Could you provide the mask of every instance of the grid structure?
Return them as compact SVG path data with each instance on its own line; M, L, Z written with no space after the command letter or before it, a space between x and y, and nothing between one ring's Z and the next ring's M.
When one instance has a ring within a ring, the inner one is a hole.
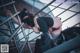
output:
M54 16L59 17L60 17L63 24L63 27L65 27L65 30L67 27L70 27L80 22L79 20L80 20L79 15L80 14L80 3L79 0L78 1L74 1L74 0L73 1L74 3L71 2L71 1L68 1L68 0L65 1L64 2L61 2L56 4L56 2L57 0L55 2L49 6L51 8L51 11L50 11L47 14L49 14L50 12L53 12ZM74 21L75 23L70 26L70 25L68 25L69 23L72 23L69 21L77 19L76 21ZM46 4L45 2L44 4ZM78 20L79 19L79 20ZM67 25L66 24L67 24ZM66 26L65 25L66 25Z
M63 25L65 24L68 24L72 20L77 18L80 19L79 16L80 16L80 3L71 3L70 5L67 4L68 0L65 0L64 2L62 2L56 5L55 3L56 3L56 1L53 1L48 4L45 3L42 4L47 5L43 7L40 11L35 14L37 15L48 7L53 9L51 9L51 11L48 12L47 13L46 15L43 15L45 16L48 15L51 12L54 14L54 16L56 16L56 17L60 17L62 20L61 21L62 21ZM15 29L15 27L12 26L12 25L9 23L11 26L10 26L11 28L10 27L11 35L12 35L8 41L10 41L13 37L18 36L19 37L19 34L22 33L22 35L24 35L23 38L20 39L19 38L14 38L16 44L16 46L20 52L19 53L24 53L22 51L25 46L26 42L30 51L30 53L32 53L31 48L29 42L30 42L36 39L36 38L38 38L39 36L38 36L34 38L29 41L28 39L30 38L28 36L30 36L30 34L32 34L33 32L33 31L26 35L24 28L22 27L23 26L23 23L21 23L19 20L20 24L22 25L18 26L15 31L12 30L12 28ZM5 24L6 22L12 19L12 17L16 16L17 15L18 18L20 17L18 16L19 12L17 12L16 8L15 8L15 5L13 3L16 1L13 1L10 3L0 6L0 7L5 7L7 5L13 4L14 10L15 11L15 14L8 19L4 21L6 21L0 24L0 26ZM74 24L70 26L71 27L79 24L80 25L80 21L79 20L76 20L71 22L75 22ZM20 42L23 39L26 41L22 45L20 45L21 43ZM36 2L42 2L37 0L31 0L34 1L34 5L33 6L35 6L35 4ZM6 30L6 29L2 29L2 30ZM32 9L32 11L35 9ZM64 25L63 27L65 27ZM9 31L9 29L7 29ZM65 26L68 27L68 26ZM76 8L78 8L76 9ZM22 30L20 31L20 30ZM17 32L19 32L17 33ZM76 22L75 21L76 21ZM1 30L1 29L0 30Z
M55 1L50 5L48 6L44 9L42 11L46 9L48 7L52 10L46 13L48 14L44 15L45 16L46 16L50 14L52 12L54 16L59 17L60 17L63 25L62 28L65 28L63 30L69 27L75 26L76 24L80 23L79 19L80 19L79 17L80 13L80 5L79 1L76 1L73 3L72 4L70 0L70 4L68 0L62 1L64 2L56 3L57 0ZM42 1L40 0L41 1L37 0L33 1L35 0L31 0L36 4L32 6L35 6L37 4L35 3L40 3L40 1L42 5L42 3L45 5L48 5L49 2L51 2L51 0L47 3L45 1L47 0L44 0L44 2L42 2L43 0ZM73 1L74 1L75 0L73 0ZM44 6L44 7L45 7L46 6ZM41 8L42 8L42 7L41 6ZM40 11L40 13L41 13L41 12ZM72 22L71 23L71 21L72 21Z

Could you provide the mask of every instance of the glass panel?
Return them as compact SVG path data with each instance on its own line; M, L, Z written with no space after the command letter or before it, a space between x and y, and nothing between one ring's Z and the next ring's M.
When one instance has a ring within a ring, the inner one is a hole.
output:
M40 35L41 33L38 34L34 32L33 33L29 35L29 41Z
M69 3L69 1L67 1L63 3L60 7L67 9L68 8L74 4L75 3Z
M51 10L55 8L56 7L50 6L49 7Z
M38 12L40 10L46 6L48 4L45 4L39 1L35 1L35 3L34 7L38 9L39 9ZM33 6L34 1L32 0L23 0L27 3L28 3ZM43 10L44 13L48 13L50 10L50 8L48 7ZM40 14L43 16L45 14ZM53 15L51 12L50 15ZM48 2L49 1L47 1L47 2ZM40 11L40 13L41 13L41 12ZM46 1L46 0L45 0L45 1Z
M70 10L78 12L80 11L80 4L77 4L77 5L71 8Z
M66 0L57 0L51 5L57 6L65 1Z
M80 16L79 18L80 14L77 14L77 15L63 23L62 26L62 30L63 30L74 25L75 25L75 24L80 22Z
M40 2L45 3L47 4L51 2L53 0L39 0Z
M65 10L58 8L56 8L56 9L52 11L54 15L55 16L56 16Z
M65 12L59 16L61 19L61 21L63 21L70 17L71 16L75 14L75 13L68 11Z
M19 39L21 39L21 41L25 41L25 38L23 38L24 36L22 32L18 35ZM22 38L23 38L23 39Z

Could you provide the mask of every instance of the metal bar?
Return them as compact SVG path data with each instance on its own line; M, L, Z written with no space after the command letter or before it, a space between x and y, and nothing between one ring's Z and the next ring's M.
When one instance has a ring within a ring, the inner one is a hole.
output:
M56 16L57 17L65 12L77 4L74 4L67 9Z
M2 36L1 33L5 35L6 36L10 37L11 36L6 33L2 31L0 31L0 36Z
M32 51L29 43L28 40L26 40L23 45L21 49L20 53L22 53L23 49L26 44L26 42L29 48L30 53L34 53Z
M29 49L30 53L32 53L32 51L28 41L28 37L27 36L28 36L32 33L33 33L33 31L30 33L25 36L27 37L24 37L21 39L26 38L26 40L23 45L24 46L21 45L20 47L21 49L20 53L22 53L22 51L24 47L26 44L27 42ZM20 38L19 42L21 40ZM22 46L22 49L21 47Z
M34 11L34 8L36 0L33 0L32 12Z
M14 39L18 52L19 52L18 44L19 46L19 43L15 40L17 39L18 41L19 36L18 38L16 37L14 37ZM16 10L15 7L14 3L12 6L13 6L14 12ZM17 13L17 11L15 12ZM17 32L16 35L17 36ZM12 0L12 1L13 1L14 0ZM18 16L19 15L17 15L17 16ZM23 26L23 25L22 24L22 26ZM22 28L22 27L21 26L21 28Z
M8 21L13 18L21 12L18 12L16 13L12 16L6 20L2 23L1 22L0 26L7 22Z
M0 6L0 8L3 7L10 5L14 3L15 3L15 1L11 1L13 2L10 2L6 4Z
M29 33L26 35L26 37L30 35L32 32L33 34L33 31ZM25 38L25 37L22 38L18 40L19 41Z
M57 8L61 5L64 3L62 3L60 4L54 8L45 15L44 16L48 15L48 14Z
M42 53L55 53L53 52L58 53L65 53L67 51L71 51L75 49L75 48L79 48L80 46L80 35L76 34L77 36L74 38L68 41L61 44L60 45L50 49L45 52Z
M23 33L23 34L26 38L26 34L23 28L23 27L22 25L21 29ZM18 21L20 25L22 24L19 16L17 14ZM17 13L17 10L15 6L16 5L13 5L15 13L16 11Z
M30 42L39 37L40 36L42 35L40 35L36 37L29 41ZM32 33L34 32L32 30L32 32L28 34L27 36L31 34ZM19 40L18 41L22 40L24 37Z
M17 33L18 36L22 31L19 31L21 32ZM16 29L17 29L17 28L16 27ZM24 30L25 30L25 29L24 28Z
M36 39L42 35L40 35L36 37L29 41L30 42L34 40L35 39Z
M0 28L0 30L4 30L9 31L9 29L4 29Z
M67 10L75 13L76 13L78 12L71 10ZM58 8L65 10L67 9L60 7L59 7ZM51 6L56 7L58 6L51 5Z
M78 23L76 23L76 24L71 27L73 27L79 24L80 24L80 22Z
M51 2L44 7L38 12L34 15L36 16L37 15L50 5L55 1L57 0L52 0Z
M26 34L23 28L23 27L22 25L21 29L26 40L29 40L27 39L26 38ZM19 16L17 15L19 23L20 23L20 26L22 24ZM27 41L28 45L28 47L29 47L30 53L32 53L31 48L30 49L29 44ZM17 11L17 10L14 4L13 6L16 13ZM25 42L22 48L20 53L22 53L22 51L25 45Z
M12 35L16 30L16 27L15 29L13 21L12 19L8 21L8 25L10 30L11 35L10 38ZM12 38L14 41L15 42L15 38L14 37ZM16 33L15 36L18 36L16 34L18 33ZM16 44L17 43L15 43L15 44Z
M10 28L11 35L15 32L16 29L13 22L10 22L14 20L10 20L8 23L9 23L9 28ZM16 44L15 38L13 37L13 39L15 43ZM17 33L14 35L17 36ZM15 30L13 30L13 27ZM18 47L16 46L16 47ZM17 37L16 38L17 38ZM17 49L18 49L18 48Z
M80 13L80 12L78 12L75 14L63 21L61 22L63 23L68 20L75 16L76 15Z
M9 42L15 35L20 29L23 25L23 22L20 27L16 30L8 40L7 42Z

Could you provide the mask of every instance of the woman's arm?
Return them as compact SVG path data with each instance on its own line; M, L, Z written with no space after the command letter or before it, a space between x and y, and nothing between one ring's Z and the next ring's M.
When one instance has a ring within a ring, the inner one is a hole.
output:
M13 16L13 15L10 10L7 10L7 14L6 12L7 16L11 16L9 17ZM15 23L19 24L19 22L17 18L16 17L12 17L12 18L15 22ZM19 19L20 19L20 18L19 17Z
M16 17L15 15L14 17L11 18L15 21L16 24L20 25L21 19ZM6 11L6 15L10 17L14 15L14 13L13 15L11 11L7 9ZM20 21L20 22L19 23L19 21Z

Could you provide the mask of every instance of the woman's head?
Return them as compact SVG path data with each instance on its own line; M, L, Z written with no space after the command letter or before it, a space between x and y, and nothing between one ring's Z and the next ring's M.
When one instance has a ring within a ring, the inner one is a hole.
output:
M28 12L27 9L23 9L19 15L21 19L21 21L25 23L31 27L34 27L34 18L33 14Z

